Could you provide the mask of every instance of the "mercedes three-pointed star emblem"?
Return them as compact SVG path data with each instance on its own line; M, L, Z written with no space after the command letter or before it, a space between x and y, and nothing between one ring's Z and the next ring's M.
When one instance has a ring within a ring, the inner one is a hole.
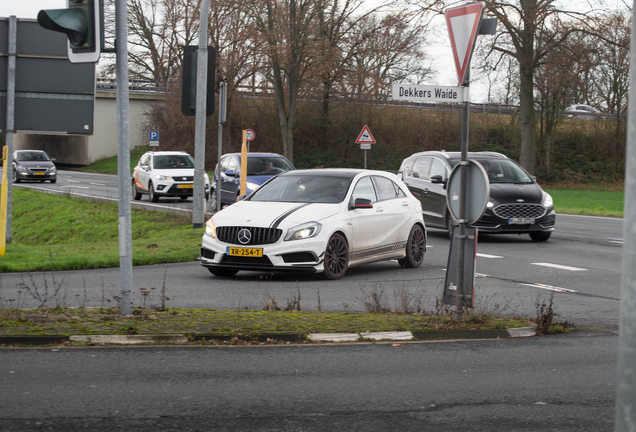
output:
M238 232L238 240L241 244L245 244L244 245L249 243L251 239L251 233L248 229L244 228Z

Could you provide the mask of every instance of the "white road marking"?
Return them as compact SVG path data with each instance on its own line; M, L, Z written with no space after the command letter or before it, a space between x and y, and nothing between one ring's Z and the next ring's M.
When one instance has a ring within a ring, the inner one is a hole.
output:
M575 271L587 271L587 269L572 267L562 265L547 263L530 263L533 265L543 266L548 267L566 270Z
M82 183L82 181L72 180L68 180L68 182L73 183Z
M490 255L488 254L477 253L476 255L479 257L488 258L492 259L503 258L503 256Z
M475 273L475 277L483 278L487 278L491 276L487 274Z
M569 289L553 286L551 286L543 284L531 284L521 283L521 285L532 287L536 288L545 289L557 292L574 293L578 293L576 292L578 291Z
M88 183L91 185L96 185L103 186L107 184L99 183Z
M621 240L608 240L608 242L618 244L622 244L625 243Z
M86 189L90 189L89 187L85 186L79 186L71 185L69 186L63 186L66 188L77 188Z

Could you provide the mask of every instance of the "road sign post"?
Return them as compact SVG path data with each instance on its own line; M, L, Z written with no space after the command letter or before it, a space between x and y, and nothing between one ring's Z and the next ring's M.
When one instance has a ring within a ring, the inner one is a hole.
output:
M367 150L371 149L371 144L375 144L376 142L370 130L366 124L362 130L355 142L360 144L360 149L364 150L364 169L368 168L367 167Z
M463 100L461 142L461 161L459 162L460 176L459 210L457 232L458 253L457 258L458 277L455 301L455 309L456 319L461 320L464 307L471 307L467 297L463 294L465 271L465 249L467 217L466 206L467 201L468 169L469 163L467 159L468 148L469 114L470 95L469 90L469 76L470 62L479 30L485 6L484 2L466 3L462 6L446 9L445 14L453 55L458 77L458 84L463 87Z

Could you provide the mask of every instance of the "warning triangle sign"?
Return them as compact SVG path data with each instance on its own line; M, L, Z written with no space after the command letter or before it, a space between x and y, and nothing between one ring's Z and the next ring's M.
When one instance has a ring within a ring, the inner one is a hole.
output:
M447 25L456 68L460 85L464 84L467 78L468 69L482 17L484 6L483 2L469 3L459 7L447 9L445 15Z
M363 143L371 144L375 144L376 142L367 125L365 125L355 142L359 144L365 144Z

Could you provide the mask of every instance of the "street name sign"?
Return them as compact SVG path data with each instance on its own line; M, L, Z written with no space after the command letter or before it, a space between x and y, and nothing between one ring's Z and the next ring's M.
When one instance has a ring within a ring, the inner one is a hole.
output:
M461 87L447 86L425 85L392 84L392 98L395 100L404 100L422 102L447 102L460 103L464 101L464 89Z

